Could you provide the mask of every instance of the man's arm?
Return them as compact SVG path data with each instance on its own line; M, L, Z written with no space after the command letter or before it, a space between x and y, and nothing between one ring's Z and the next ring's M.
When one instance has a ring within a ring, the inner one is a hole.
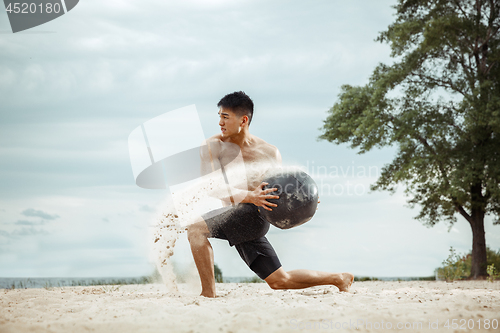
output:
M212 138L207 140L200 150L201 166L201 174L206 177L210 185L210 195L221 200L226 204L251 203L264 208L267 210L272 210L267 206L274 207L278 206L267 201L267 199L276 199L280 197L268 193L278 190L276 188L268 189L262 189L268 183L262 183L252 191L236 187L234 186L244 187L248 186L246 179L245 169L241 155L241 166L235 167L236 173L242 173L242 177L233 174L229 175L231 179L242 179L242 184L234 184L229 182L227 172L224 167L220 162L221 144L218 140Z
M200 167L201 171L201 175L204 176L213 172L220 169L219 154L220 156L220 144L211 137L203 142L200 148L200 158L201 162Z
M235 202L235 199L232 194L236 192L239 196L243 195L247 195L241 191L237 191L229 185L229 181L223 165L221 164L220 159L222 149L220 141L216 137L212 137L204 142L200 149L201 169L201 173L210 184L210 195L223 201L224 204L228 205ZM238 200L239 203L242 200Z

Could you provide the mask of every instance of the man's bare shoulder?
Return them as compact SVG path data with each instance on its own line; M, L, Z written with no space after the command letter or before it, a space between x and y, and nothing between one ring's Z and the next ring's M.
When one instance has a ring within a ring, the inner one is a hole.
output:
M222 134L219 133L214 135L213 136L208 138L207 140L206 138L206 142L218 142L222 141Z
M277 150L277 147L256 136L253 136L254 141L257 146L261 149Z
M221 139L219 134L217 134L205 140L204 141L200 147L200 154L202 158L213 160L214 158L218 158L220 153L220 145Z
M255 136L254 136L256 144L257 144L259 150L265 153L269 156L275 156L281 160L281 156L279 151L277 147L269 143L262 139Z

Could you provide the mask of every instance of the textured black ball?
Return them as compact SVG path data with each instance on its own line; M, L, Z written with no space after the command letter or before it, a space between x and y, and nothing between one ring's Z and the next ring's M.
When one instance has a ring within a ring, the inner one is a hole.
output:
M265 177L264 182L269 183L264 188L277 188L277 190L268 194L278 195L280 199L267 199L267 201L277 204L277 207L269 207L273 210L271 212L259 206L259 212L268 222L281 229L289 229L303 224L311 219L316 211L318 199L318 187L312 178L304 172L298 171L284 171Z

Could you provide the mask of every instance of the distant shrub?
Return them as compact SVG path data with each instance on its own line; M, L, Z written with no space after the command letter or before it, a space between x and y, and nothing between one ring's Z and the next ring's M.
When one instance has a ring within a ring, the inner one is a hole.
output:
M465 255L459 255L452 246L450 248L450 253L447 259L443 261L443 266L436 269L436 275L437 279L449 281L464 279L468 278L471 273L471 266L472 256L471 251ZM496 267L500 267L500 249L496 252L487 246L486 249L487 259L487 263L488 267L493 266L493 270Z
M214 269L215 281L218 283L223 283L223 276L222 271L218 266L217 264L214 264Z
M497 273L496 269L495 264L490 264L492 265L488 265L487 269L488 277L488 281L492 282L495 280L500 278L500 273Z
M434 281L436 280L436 276L430 276L428 277L419 277L418 280L421 281Z
M492 250L488 247L486 248L487 256L487 262L488 266L490 265L494 265L495 268L500 268L500 249L495 252L496 251Z
M358 281L362 282L367 281L379 281L379 279L375 277L356 277L355 275L354 280L354 281Z

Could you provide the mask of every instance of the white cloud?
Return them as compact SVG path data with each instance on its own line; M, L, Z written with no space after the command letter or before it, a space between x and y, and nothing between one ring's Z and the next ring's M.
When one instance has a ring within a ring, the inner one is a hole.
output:
M39 217L46 220L54 220L60 217L56 214L51 214L44 212L44 211L31 208L29 208L24 210L21 213L22 215L30 217Z

